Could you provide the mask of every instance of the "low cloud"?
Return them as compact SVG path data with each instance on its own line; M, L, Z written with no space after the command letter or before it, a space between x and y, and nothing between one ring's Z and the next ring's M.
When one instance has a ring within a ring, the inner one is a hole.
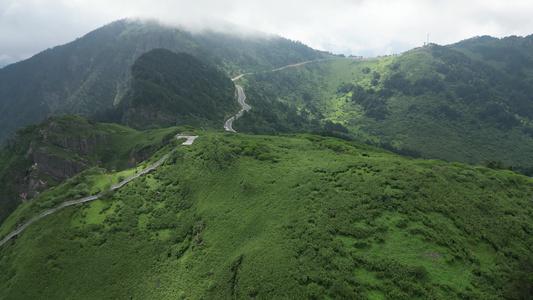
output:
M397 1L387 0L371 0L292 1L280 0L260 1L252 0L204 1L164 0L154 1L140 0L95 0L91 1L71 0L49 0L45 2L37 0L5 0L0 3L0 67L3 60L9 63L22 59L51 47L68 42L110 22L129 17L156 18L168 24L186 26L194 31L210 28L230 28L232 23L252 31L257 30L270 34L275 34L300 41L312 47L336 53L370 56L393 54L423 45L429 32L431 43L448 44L479 35L489 35L500 37L511 35L525 36L533 33L533 2L522 0L503 2L499 0L445 1L432 0L428 1L414 0Z

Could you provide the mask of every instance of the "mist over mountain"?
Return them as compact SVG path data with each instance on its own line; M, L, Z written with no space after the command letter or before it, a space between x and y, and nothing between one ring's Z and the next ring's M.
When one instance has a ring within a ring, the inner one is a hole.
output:
M177 52L186 52L216 67L230 75L253 71L268 70L288 64L325 57L327 54L312 49L302 44L279 37L247 33L230 29L219 31L202 31L193 34L182 29L161 24L155 21L125 20L117 21L91 32L73 42L46 50L28 59L0 69L0 112L0 144L5 144L6 138L10 137L18 127L38 122L51 113L73 113L85 116L90 116L113 107L129 90L131 83L131 68L136 59L143 53L156 48L162 48Z
M0 153L0 299L106 299L241 299L530 299L533 295L533 233L532 178L524 175L533 173L533 36L504 38L478 37L445 46L431 44L397 55L367 59L338 57L286 39L249 32L226 24L217 30L192 32L156 22L120 20L96 30L68 44L49 49L29 59L0 69L0 138L10 137ZM223 131L225 121L239 111L237 96L243 86L250 109L232 124L236 132Z

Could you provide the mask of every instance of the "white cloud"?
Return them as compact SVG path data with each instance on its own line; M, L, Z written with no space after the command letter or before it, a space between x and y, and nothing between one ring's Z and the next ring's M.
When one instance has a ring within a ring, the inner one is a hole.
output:
M511 35L528 35L533 33L533 1L527 0L502 1L498 0L450 0L446 1L432 0L330 0L326 1L308 0L260 0L193 0L92 0L3 0L0 4L0 60L18 60L53 46L66 43L112 21L128 17L151 17L175 24L185 24L197 28L208 25L210 19L219 18L243 26L301 41L313 47L337 53L368 55L389 54L404 51L423 44L430 32L430 41L440 44L448 44L479 35L489 35L500 37Z

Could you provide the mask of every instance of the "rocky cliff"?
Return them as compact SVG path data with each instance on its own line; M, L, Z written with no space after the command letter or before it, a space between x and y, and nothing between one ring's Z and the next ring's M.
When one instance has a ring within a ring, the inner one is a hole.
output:
M115 124L104 124L93 122L81 117L72 115L59 115L48 117L39 124L28 126L20 129L15 136L0 153L0 222L19 205L35 197L48 188L53 187L87 169L95 167L104 167L111 171L132 167L149 157L163 145L167 144L173 135L173 128L159 131L141 132Z
M102 163L94 155L92 149L108 143L108 136L104 134L99 134L72 136L72 131L76 117L68 122L60 124L48 117L36 128L30 128L27 133L24 130L8 143L8 150L19 157L19 162L8 167L9 173L17 182L10 187L19 195L18 203L22 203L36 196L41 192L70 178L86 169L97 166Z

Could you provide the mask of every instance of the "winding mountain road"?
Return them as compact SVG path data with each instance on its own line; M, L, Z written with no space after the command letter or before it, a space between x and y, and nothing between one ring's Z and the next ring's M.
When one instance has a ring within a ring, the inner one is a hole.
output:
M33 218L0 240L0 247L9 240L20 233L31 224L44 217L53 213L62 208L82 203L93 201L101 197L105 193L99 193L99 194L65 202L55 208L48 210ZM176 139L186 138L187 140L162 157L160 160L145 169L115 185L111 186L109 190L117 190L133 180L151 171L161 165L178 147L186 145L191 145L198 136L177 135ZM245 95L243 89L240 85L235 85L238 93L238 102L242 109L235 115L226 120L224 127L226 131L236 132L232 127L233 121L239 118L247 111L251 109L249 105L245 103L246 96ZM300 66L309 63L327 60L335 59L337 58L331 58L329 59L322 59L298 63L285 66L267 71L270 72L281 70L287 68ZM255 74L253 73L244 73L232 78L232 81L236 81L244 76Z
M230 117L225 123L225 130L228 131L236 132L232 127L232 125L233 121L241 117L244 113L244 112L249 110L252 108L247 104L245 102L246 97L243 90L243 88L239 85L235 85L236 88L238 93L238 102L241 106L241 110L234 116ZM244 74L243 75L239 75L238 78L232 80L235 80L243 76Z
M55 212L60 209L65 207L70 206L81 203L88 202L95 200L101 197L105 193L99 193L99 194L69 201L63 203L57 207L46 211L35 217L31 219L27 222L9 234L0 241L0 247L9 240L15 236L19 234L27 227L32 223L42 218ZM175 135L177 139L186 138L187 140L173 149L154 164L124 180L117 184L110 187L109 190L116 190L122 187L126 184L139 177L153 170L162 164L178 147L188 145L192 145L194 141L198 136L179 135Z
M241 106L241 110L235 115L231 117L225 121L224 127L226 131L236 132L232 127L233 121L241 117L244 113L252 108L244 102L246 98L242 87L236 84L235 86L238 92L238 102ZM262 72L272 72L282 70L287 68L300 66L306 64L316 62L329 60L338 59L339 58L330 58L326 59L320 59L309 61L302 62L285 66L267 71ZM256 73L250 72L248 73L244 73L234 77L230 80L235 81L247 75L252 75Z

